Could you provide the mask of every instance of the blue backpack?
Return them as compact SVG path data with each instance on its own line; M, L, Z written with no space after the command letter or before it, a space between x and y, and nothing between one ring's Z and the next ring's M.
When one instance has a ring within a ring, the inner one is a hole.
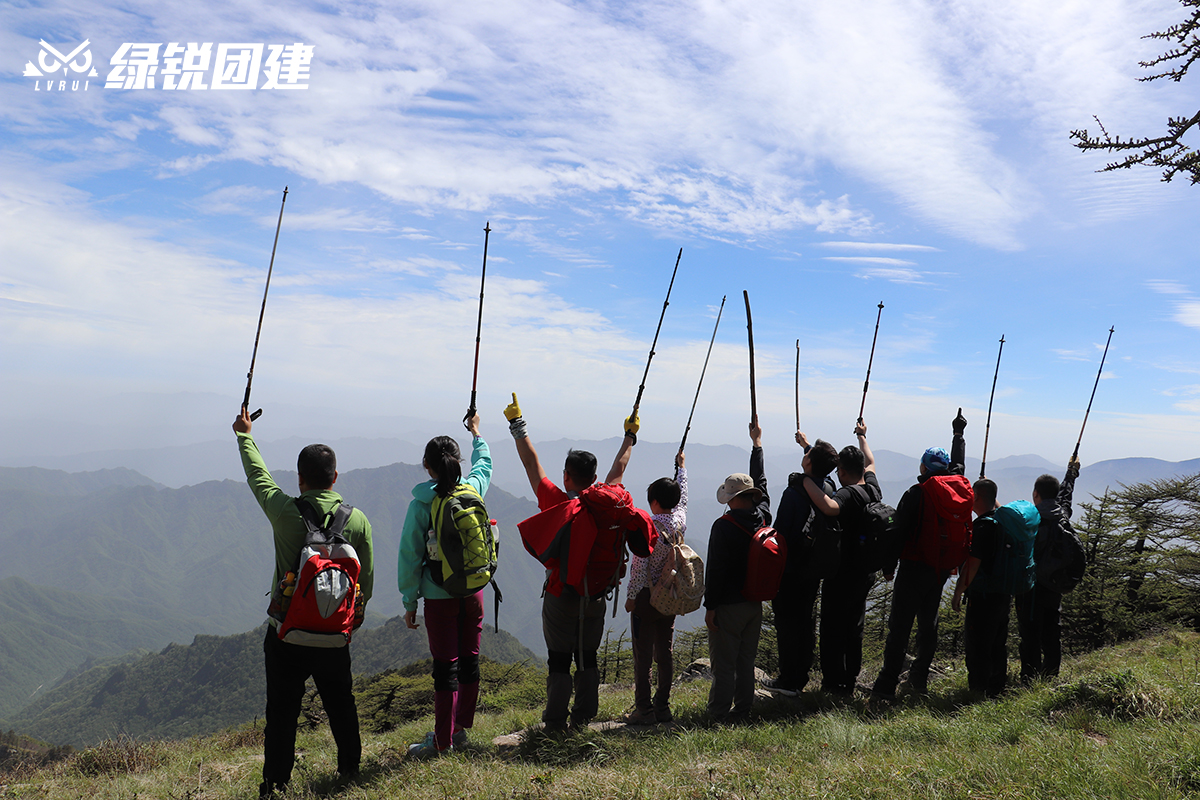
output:
M1002 532L998 549L985 590L1012 595L1024 594L1034 587L1036 580L1036 571L1034 557L1034 544L1040 522L1040 513L1030 501L1018 500L994 510L993 517L999 525Z

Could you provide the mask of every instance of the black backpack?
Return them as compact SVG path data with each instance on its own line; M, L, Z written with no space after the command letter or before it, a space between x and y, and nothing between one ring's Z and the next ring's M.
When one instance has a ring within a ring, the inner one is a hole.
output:
M836 575L840 561L841 529L837 517L827 516L814 508L803 484L804 473L792 473L788 480L788 491L797 492L808 514L799 523L783 533L788 542L789 564L789 574L794 574L802 580L818 580ZM828 495L832 495L836 488L828 476L824 482L823 487Z
M873 497L874 491L868 488L868 483L851 487L864 499L865 504L860 521L857 523L858 543L857 562L865 572L876 572L888 567L897 561L904 544L904 532L897 518L896 509L882 501L882 496Z
M1042 525L1046 532L1046 544L1036 556L1037 582L1063 595L1074 589L1081 582L1086 566L1086 557L1081 541L1059 507L1042 514Z

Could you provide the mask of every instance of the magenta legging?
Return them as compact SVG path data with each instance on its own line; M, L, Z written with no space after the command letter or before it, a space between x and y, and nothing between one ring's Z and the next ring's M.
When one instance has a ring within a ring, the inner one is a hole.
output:
M479 671L478 660L484 613L481 591L467 597L447 599L425 599L425 619L430 651L434 661L433 671L435 694L435 740L439 751L449 748L454 733L472 727L479 690Z

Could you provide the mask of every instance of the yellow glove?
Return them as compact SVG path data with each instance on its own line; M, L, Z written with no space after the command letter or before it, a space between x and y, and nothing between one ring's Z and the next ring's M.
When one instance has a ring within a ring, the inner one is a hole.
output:
M514 391L512 394L512 401L504 410L504 417L510 422L515 419L522 416L522 413L518 403L517 397Z
M635 415L632 419L627 417L624 421L624 433L631 435L635 438L640 428L640 418Z

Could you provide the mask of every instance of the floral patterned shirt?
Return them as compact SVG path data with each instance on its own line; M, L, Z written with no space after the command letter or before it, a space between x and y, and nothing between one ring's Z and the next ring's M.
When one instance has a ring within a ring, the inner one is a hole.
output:
M649 557L631 556L630 577L628 583L628 597L634 599L641 590L656 584L671 546L683 543L686 529L687 487L686 468L677 468L675 479L680 485L681 494L679 503L670 511L654 515L651 518L660 535L658 545Z

